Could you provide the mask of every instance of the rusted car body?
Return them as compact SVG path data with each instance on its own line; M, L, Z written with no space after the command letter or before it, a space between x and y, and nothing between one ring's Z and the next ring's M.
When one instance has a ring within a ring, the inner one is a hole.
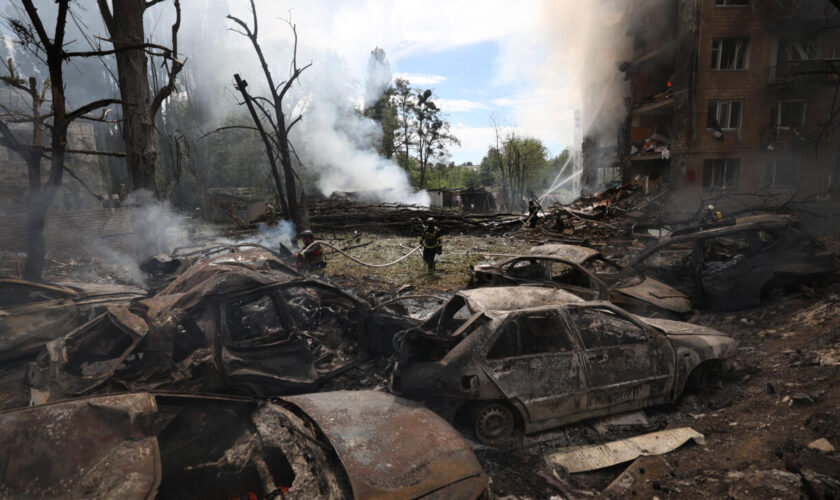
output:
M423 401L453 421L468 420L480 441L491 442L505 438L518 422L526 434L588 418L623 412L674 401L681 395L690 377L729 362L736 353L735 341L710 328L670 320L642 318L629 313L609 302L585 301L574 295L558 290L552 305L517 309L453 312L445 308L439 317L397 336L398 360L393 370L391 388L395 393ZM515 297L525 286L479 289L504 297Z
M0 446L5 452L0 457L0 498L109 498L132 499L165 498L328 498L335 499L478 498L489 483L467 442L439 416L417 404L378 391L341 391L259 401L243 398L168 394L130 393L82 398L0 413Z
M797 284L834 276L840 268L837 255L831 252L821 243L800 230L794 218L776 215L760 215L736 219L734 224L672 235L647 248L629 263L623 272L650 275L686 292L697 306L731 309L758 304L767 295L782 295L787 287Z
M103 312L109 306L128 303L132 300L147 295L144 290L134 287L119 285L74 284L70 285L37 283L18 279L0 279L0 363L28 360L39 353L45 343L61 336Z
M494 265L478 265L473 270L473 285L478 286L497 286L527 284L545 284L562 288L588 300L608 300L632 312L650 317L654 316L681 319L687 316L692 310L691 302L685 294L657 280L639 275L616 278L619 267L606 259L596 250L581 246L561 244L549 244L532 247L529 254L508 259Z
M366 360L379 344L390 343L394 332L415 325L411 321L389 323L390 332L380 331L368 303L328 283L300 277L274 265L274 257L254 250L218 256L192 266L157 295L126 306L109 307L106 312L57 340L51 341L28 370L26 383L31 390L32 402L38 403L99 392L165 390L196 392L234 392L260 396L315 391L327 380Z

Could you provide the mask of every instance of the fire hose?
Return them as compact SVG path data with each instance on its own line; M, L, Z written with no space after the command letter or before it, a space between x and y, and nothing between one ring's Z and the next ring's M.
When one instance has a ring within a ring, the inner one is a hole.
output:
M319 244L327 246L331 248L345 257L361 265L376 268L382 268L394 265L405 259L415 252L422 248L421 244L415 247L405 255L391 262L380 264L374 264L365 262L353 257L332 244L325 241L315 241L304 248L301 252L305 253L311 248Z

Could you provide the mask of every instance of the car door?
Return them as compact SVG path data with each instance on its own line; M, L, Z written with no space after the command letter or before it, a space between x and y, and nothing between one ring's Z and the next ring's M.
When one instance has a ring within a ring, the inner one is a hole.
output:
M564 322L560 320L556 310L513 314L498 328L496 338L489 342L485 357L485 372L509 399L517 399L526 407L531 421L539 421L580 412L585 408L585 383L583 366L578 346Z
M699 278L704 294L709 302L715 302L734 306L758 302L762 285L766 282L765 259L758 256L746 231L699 240L702 263L699 269Z
M587 406L589 410L597 410L622 405L637 407L645 406L647 400L665 395L670 391L674 370L674 350L664 336L643 326L633 318L614 306L603 304L592 306L568 306L567 311L570 322L574 325L583 346L583 356L588 383Z
M227 379L234 383L256 387L262 384L282 390L298 390L308 388L316 381L318 360L314 359L306 339L296 334L289 326L289 321L278 306L279 296L273 291L265 291L224 301L220 306L221 343L218 356L222 371Z

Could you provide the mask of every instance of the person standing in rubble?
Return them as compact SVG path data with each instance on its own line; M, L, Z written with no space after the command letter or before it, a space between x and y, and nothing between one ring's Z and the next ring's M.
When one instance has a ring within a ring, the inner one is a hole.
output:
M533 198L529 200L528 205L530 227L533 228L537 226L538 218L538 213L540 209L540 204Z
M265 221L267 225L272 227L276 225L278 221L276 211L272 204L267 200L265 203L265 208L263 216Z
M721 212L716 210L714 205L709 204L704 210L701 216L700 224L701 228L706 228L714 226L722 222L723 217Z
M429 274L434 273L435 267L435 256L442 254L442 241L440 232L435 225L434 219L430 217L426 220L426 224L420 242L423 248L423 259L427 265Z
M309 248L315 241L314 233L310 230L305 230L300 235L305 249L295 255L294 267L301 268L308 272L314 272L322 270L327 266L323 255L323 250L320 244L316 244Z

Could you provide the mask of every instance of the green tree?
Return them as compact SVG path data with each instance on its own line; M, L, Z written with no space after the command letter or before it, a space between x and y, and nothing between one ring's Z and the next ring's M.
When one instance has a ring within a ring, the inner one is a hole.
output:
M381 156L391 159L396 149L395 132L398 126L397 109L393 98L397 91L393 85L388 85L373 103L366 102L363 115L377 122L383 131L380 141L375 146ZM368 64L368 80L366 84L366 98L371 98L380 93L377 87L386 76L390 80L390 67L383 49L377 47L371 52Z
M420 172L419 187L424 188L426 172L430 165L436 161L440 162L448 156L447 145L457 145L461 143L450 131L450 124L444 120L440 110L431 99L433 94L429 88L421 93L418 90L416 102L413 109L416 120L416 136L417 140L416 147Z

